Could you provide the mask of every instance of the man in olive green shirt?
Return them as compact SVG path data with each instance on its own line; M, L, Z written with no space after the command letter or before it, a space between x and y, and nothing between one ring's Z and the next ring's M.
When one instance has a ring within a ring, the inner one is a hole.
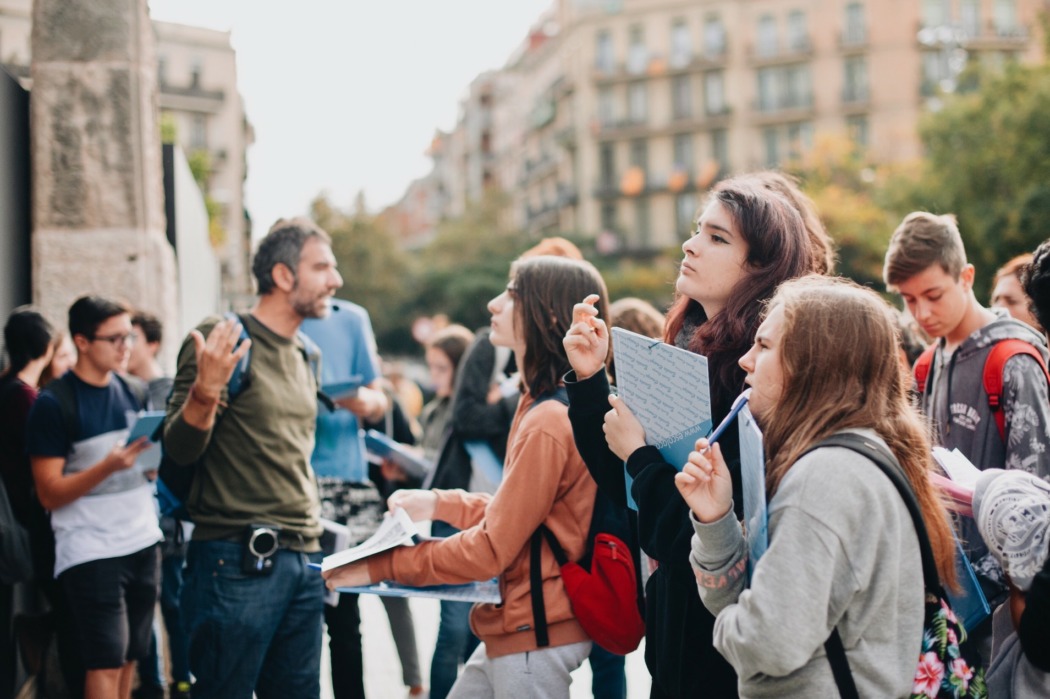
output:
M195 699L242 696L305 698L318 696L323 596L321 577L306 564L320 560L319 500L309 459L314 445L317 383L306 347L297 332L303 319L327 315L332 295L342 284L327 234L308 219L279 220L260 243L252 266L260 296L245 321L249 339L242 341L239 322L210 317L192 331L182 347L164 435L165 451L179 464L198 462L187 505L195 527L187 558L187 575L182 601L190 642L190 666L196 682L192 690ZM246 387L229 400L227 386L235 366L251 350ZM276 539L276 550L265 556Z

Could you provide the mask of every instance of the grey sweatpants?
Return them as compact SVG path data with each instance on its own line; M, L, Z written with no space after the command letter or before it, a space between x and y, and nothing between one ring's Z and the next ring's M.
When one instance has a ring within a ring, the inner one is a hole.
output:
M492 658L487 657L485 643L480 644L468 660L447 699L568 699L570 695L571 672L578 668L591 652L592 643L588 641L568 645Z

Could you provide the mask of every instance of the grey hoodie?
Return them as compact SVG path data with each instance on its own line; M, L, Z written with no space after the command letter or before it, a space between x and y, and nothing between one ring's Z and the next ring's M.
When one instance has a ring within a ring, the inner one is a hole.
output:
M991 309L999 318L970 335L952 354L946 357L943 351L944 339L939 340L920 407L933 423L934 442L950 450L956 448L980 469L994 468L1021 469L1050 481L1050 400L1046 378L1035 360L1031 356L1018 355L1009 359L1004 367L1002 406L1005 418L1005 441L1001 438L983 386L983 373L986 360L995 344L1004 339L1017 338L1027 341L1040 351L1045 361L1050 358L1044 338L1032 327L1011 318L1003 309ZM987 550L971 518L960 518L962 538L969 557L982 580L992 606L1005 590L1001 569Z

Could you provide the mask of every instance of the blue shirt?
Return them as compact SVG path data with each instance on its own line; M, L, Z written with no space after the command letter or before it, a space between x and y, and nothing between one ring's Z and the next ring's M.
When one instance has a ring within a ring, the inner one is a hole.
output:
M324 319L306 319L301 326L302 331L318 345L322 353L322 385L348 381L353 377L359 377L362 385L367 386L379 376L378 360L374 335L367 311L359 305L335 298L332 302L332 312ZM330 412L322 406L318 411L315 447L311 459L316 476L338 478L351 482L363 482L368 480L368 467L363 439L357 417L348 410L340 409Z

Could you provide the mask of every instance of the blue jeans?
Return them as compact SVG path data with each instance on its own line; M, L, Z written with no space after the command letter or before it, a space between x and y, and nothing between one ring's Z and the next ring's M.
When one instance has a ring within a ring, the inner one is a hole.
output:
M247 575L241 570L242 544L229 541L192 541L189 546L181 603L185 627L190 639L190 668L196 680L193 690L194 699L251 699L253 690L259 698L316 699L320 693L320 664L324 586L318 571L307 567L307 562L320 562L322 553L305 554L283 549L276 552L273 571L266 575Z
M470 628L469 614L473 604L465 602L440 601L440 620L436 643L431 663L430 686L430 699L445 699L458 676L460 664L465 663L479 643ZM448 537L460 531L444 522L436 521L432 523L431 534L436 537Z
M589 657L592 673L592 694L595 699L626 699L627 693L625 670L625 657L611 653L594 643Z
M176 682L190 681L189 656L189 643L180 606L180 596L184 580L183 575L184 557L180 555L167 555L162 560L162 579L160 601L162 614L168 637L172 679Z

